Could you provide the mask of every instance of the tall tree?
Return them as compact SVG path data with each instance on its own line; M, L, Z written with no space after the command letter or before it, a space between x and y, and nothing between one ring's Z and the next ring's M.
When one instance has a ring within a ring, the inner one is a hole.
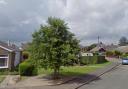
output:
M93 43L95 44L91 44L91 45L87 47L87 51L89 51L97 46L97 44Z
M122 46L124 46L128 44L128 41L126 37L121 37L119 41L119 45Z
M48 17L47 25L41 25L39 31L34 32L32 36L33 38L30 50L30 58L32 58L35 64L38 65L42 66L44 68L50 68L54 70L54 77L55 79L58 78L59 72L61 66L67 65L77 60L77 59L79 52L79 42L74 36L74 34L68 31L68 27L66 23L62 20L58 18L56 18L50 17L49 19Z

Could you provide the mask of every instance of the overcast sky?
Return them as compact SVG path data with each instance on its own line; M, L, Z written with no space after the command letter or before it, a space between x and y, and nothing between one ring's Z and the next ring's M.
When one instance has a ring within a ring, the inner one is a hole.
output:
M119 38L122 36L127 36L128 34L128 0L0 0L0 40L8 40L17 42L21 42L30 41L31 39L31 35L34 31L35 30L39 28L40 24L44 24L47 19L49 16L53 16L61 18L65 20L68 24L70 28L70 31L76 34L76 37L81 40L81 44L86 45L92 43L97 42L97 37L100 36L102 42L107 43L117 43Z

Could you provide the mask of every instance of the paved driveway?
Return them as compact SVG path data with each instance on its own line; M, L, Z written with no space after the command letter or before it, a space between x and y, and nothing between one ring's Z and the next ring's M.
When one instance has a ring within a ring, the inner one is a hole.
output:
M128 65L122 65L118 67L114 70L106 74L101 77L101 80L91 82L91 83L84 86L78 89L128 89Z

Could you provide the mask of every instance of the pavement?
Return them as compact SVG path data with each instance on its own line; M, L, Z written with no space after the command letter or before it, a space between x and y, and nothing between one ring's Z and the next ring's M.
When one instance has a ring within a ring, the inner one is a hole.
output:
M5 89L77 89L75 88L80 89L78 88L86 89L83 87L89 84L87 83L89 83L95 80L95 81L99 81L103 79L100 77L104 75L102 74L104 74L111 71L112 70L116 68L119 63L118 60L117 62L113 62L112 64L101 69L96 70L96 71L89 74L84 75L79 77L74 78L73 80L69 81L64 84L53 86L34 86L28 87L30 86L26 87L15 87L17 86L2 88ZM86 88L89 89L94 89L92 88Z
M90 83L85 85L85 86L80 87L79 89L128 89L128 65L121 65L119 66L112 71L107 73L100 77L101 79L97 81L94 81Z

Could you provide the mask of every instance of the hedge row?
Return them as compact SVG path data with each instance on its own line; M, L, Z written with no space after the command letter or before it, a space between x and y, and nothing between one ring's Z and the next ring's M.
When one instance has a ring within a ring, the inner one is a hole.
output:
M25 76L30 76L37 75L37 68L28 60L25 61L19 65L19 71L20 75Z
M88 64L98 64L107 62L107 59L106 61L105 56L82 56L81 58L81 62L80 60L81 64L87 65Z

